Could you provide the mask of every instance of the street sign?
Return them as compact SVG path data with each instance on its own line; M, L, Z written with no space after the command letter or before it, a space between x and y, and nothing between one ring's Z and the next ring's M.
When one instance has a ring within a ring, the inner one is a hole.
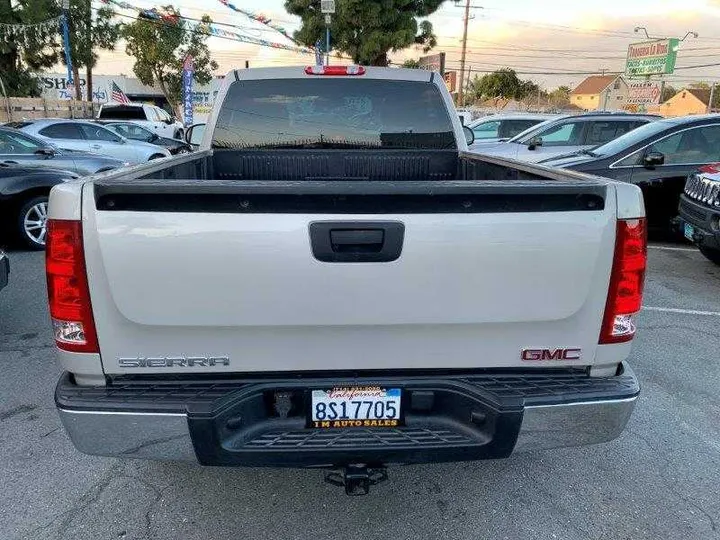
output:
M627 105L647 106L648 105L659 104L661 96L661 88L660 83L648 81L637 81L628 83L629 89L628 96L626 100Z
M637 43L629 45L625 72L628 77L642 77L652 75L673 73L675 66L679 41L677 38L671 38Z
M439 72L441 75L445 75L445 54L446 53L442 52L437 54L426 56L420 57L418 61L420 68L422 69Z

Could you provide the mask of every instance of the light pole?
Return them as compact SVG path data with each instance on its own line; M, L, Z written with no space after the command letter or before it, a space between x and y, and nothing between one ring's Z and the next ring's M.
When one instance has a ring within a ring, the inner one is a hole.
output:
M71 54L69 31L69 16L70 0L62 0L61 6L62 8L62 26L64 50L67 68L67 84L74 86L73 75L73 70Z
M325 17L326 31L326 65L329 65L330 45L330 27L332 14L336 12L335 0L321 0L321 13L323 13Z

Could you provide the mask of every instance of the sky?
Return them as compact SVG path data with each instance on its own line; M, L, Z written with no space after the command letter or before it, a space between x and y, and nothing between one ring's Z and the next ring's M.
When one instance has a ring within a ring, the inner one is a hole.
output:
M575 86L586 76L583 72L623 71L628 44L645 40L645 34L633 30L642 25L652 37L682 37L688 32L697 32L698 38L690 36L681 44L675 74L666 77L668 84L678 87L700 80L720 82L720 66L691 68L698 65L720 63L720 0L602 0L595 2L548 0L471 0L466 67L474 75L504 67L516 69L522 78L530 79L548 89L562 85ZM305 55L211 37L209 46L220 66L218 73L224 73L249 61L251 67L307 64L314 63L313 55ZM439 44L432 52L446 51L446 69L459 69L464 8L448 0L430 18ZM194 17L207 13L214 21L239 25L241 29L229 29L271 41L289 43L283 36L231 10L216 0L204 0L200 9L196 0L172 0L184 15ZM266 16L290 31L299 28L299 19L284 11L284 0L235 0L238 6ZM102 53L96 73L132 75L132 59L124 54L124 45L120 43L115 52ZM391 61L396 62L424 55L420 49L411 48L391 54ZM172 1L126 0L139 7L148 8L166 4ZM132 16L132 11L118 10Z

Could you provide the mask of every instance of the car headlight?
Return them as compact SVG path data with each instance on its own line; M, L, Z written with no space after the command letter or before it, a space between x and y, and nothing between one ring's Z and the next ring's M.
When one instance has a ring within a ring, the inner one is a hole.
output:
M122 165L126 166L130 166L131 164L132 163L127 161L122 163L124 164Z

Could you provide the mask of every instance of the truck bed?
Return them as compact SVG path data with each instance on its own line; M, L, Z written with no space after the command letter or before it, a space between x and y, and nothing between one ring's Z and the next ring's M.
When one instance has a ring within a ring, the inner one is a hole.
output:
M559 172L546 167L529 165L524 163L471 153L458 154L457 150L238 150L207 150L173 158L170 162L164 161L137 166L132 169L104 175L104 182L123 182L133 179L163 179L305 181L390 181L507 180L550 180L566 182L570 179L576 179L586 185L590 183L587 176L567 171Z

